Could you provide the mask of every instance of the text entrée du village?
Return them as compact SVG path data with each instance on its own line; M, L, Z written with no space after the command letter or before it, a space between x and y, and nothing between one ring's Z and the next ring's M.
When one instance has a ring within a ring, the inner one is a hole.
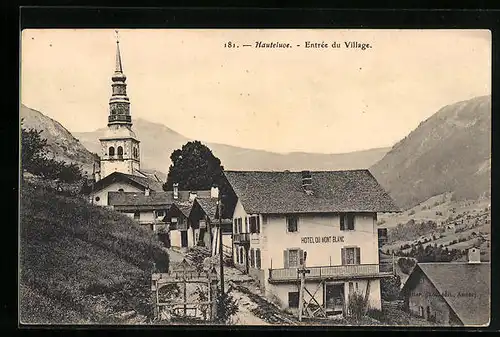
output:
M230 41L224 43L224 48L244 48L267 49L290 49L295 48L318 49L352 49L365 50L373 48L371 44L357 41L346 41L340 42L336 41L330 42L320 41L322 42L317 42L307 41L301 44L294 44L286 42L271 42L257 41L253 43L243 44Z

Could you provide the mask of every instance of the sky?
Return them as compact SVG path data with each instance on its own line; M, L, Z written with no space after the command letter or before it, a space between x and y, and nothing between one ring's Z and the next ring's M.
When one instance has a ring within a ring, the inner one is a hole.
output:
M120 29L118 34L132 117L161 123L191 139L278 152L297 152L340 153L394 145L443 106L478 96L491 94L491 33L486 30L305 30L226 30ZM115 62L116 38L115 30L70 29L60 30L23 30L21 44L21 102L58 121L71 132L91 131L107 126L108 105ZM256 41L290 43L293 48L283 49L254 48ZM370 44L371 49L346 48L344 43L351 41ZM329 44L329 48L305 48L306 41ZM224 48L226 42L237 44L240 48ZM335 41L342 48L331 48Z

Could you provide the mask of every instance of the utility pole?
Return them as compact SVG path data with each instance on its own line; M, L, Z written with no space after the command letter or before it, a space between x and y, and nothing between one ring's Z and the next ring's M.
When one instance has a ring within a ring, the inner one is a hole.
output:
M299 257L300 259L300 266L298 270L298 272L300 275L300 279L299 300L299 306L298 311L299 309L298 317L299 321L302 321L303 308L304 298L305 276L305 274L311 273L309 272L311 271L306 269L306 262L307 252L304 251L303 256Z
M224 269L223 264L224 266L223 252L222 239L223 241L222 230L222 200L220 192L219 195L218 199L219 231L219 245L220 265L220 269L221 291L221 296L225 295L224 294Z

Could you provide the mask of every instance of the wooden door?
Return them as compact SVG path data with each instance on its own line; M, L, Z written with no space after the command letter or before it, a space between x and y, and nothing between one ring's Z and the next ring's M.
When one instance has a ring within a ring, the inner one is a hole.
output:
M188 247L188 234L187 230L183 230L185 231L181 231L181 247Z

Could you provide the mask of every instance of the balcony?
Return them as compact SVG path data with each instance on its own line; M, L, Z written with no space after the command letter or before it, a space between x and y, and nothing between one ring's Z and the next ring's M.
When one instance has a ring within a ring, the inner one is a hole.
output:
M233 242L242 244L245 243L249 243L250 241L250 233L234 233L233 236Z
M114 115L109 115L108 118L108 123L117 122L131 123L131 116L129 115L120 114L116 114Z
M316 280L333 280L352 279L375 278L389 277L393 275L393 268L392 264L385 264L381 265L377 264L361 264L359 265L320 266L316 267L305 267L310 272L306 274L304 279L313 281ZM281 268L279 269L269 269L269 283L285 283L299 280L298 268Z

